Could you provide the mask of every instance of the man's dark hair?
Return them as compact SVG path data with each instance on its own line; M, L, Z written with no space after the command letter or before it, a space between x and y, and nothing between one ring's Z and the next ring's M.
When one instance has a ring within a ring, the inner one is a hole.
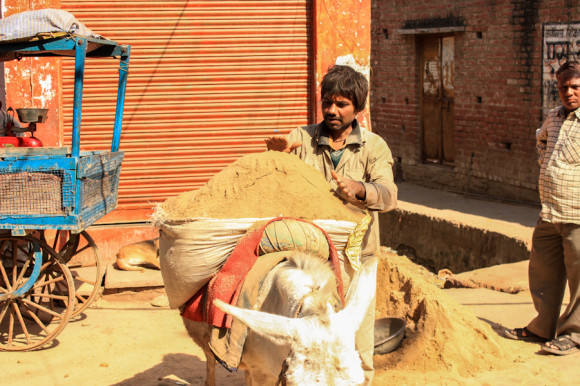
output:
M574 61L568 61L563 64L560 67L556 72L556 77L558 77L565 72L570 72L569 76L570 75L580 77L580 62Z
M321 95L323 99L326 94L330 96L341 96L347 98L352 102L356 112L360 112L365 108L369 85L367 80L363 74L355 70L351 67L343 65L335 65L330 68L323 78L321 84Z

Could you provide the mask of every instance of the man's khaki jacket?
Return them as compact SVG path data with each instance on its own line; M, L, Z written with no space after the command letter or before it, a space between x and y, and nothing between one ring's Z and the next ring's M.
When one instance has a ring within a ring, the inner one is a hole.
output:
M356 205L368 209L372 217L372 221L363 241L361 259L363 263L369 256L378 254L380 246L378 213L395 209L397 202L397 188L394 182L392 167L393 161L391 152L387 144L380 136L367 130L362 130L355 119L353 123L353 129L346 141L344 152L335 170L330 155L331 150L328 132L323 122L295 129L288 136L289 143L302 142L301 146L292 151L308 164L319 170L339 196L345 199L331 175L333 169L337 174L363 183L366 190L366 197L364 201L360 201Z

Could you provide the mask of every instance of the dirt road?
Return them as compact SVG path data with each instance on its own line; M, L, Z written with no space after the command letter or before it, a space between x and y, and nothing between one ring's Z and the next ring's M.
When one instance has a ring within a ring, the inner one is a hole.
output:
M125 385L204 385L205 361L203 354L186 334L177 310L152 306L151 302L161 291L149 291L107 296L96 304L99 309L88 309L82 319L70 322L58 337L54 346L40 351L15 353L0 352L1 385ZM504 349L514 354L514 360L502 367L466 376L460 375L466 371L460 365L428 372L401 370L390 371L388 367L377 370L374 385L400 384L461 385L567 385L577 383L580 378L579 354L563 357L548 356L538 352L538 345L499 339ZM527 292L513 295L485 289L462 289L440 290L433 287L433 292L441 291L441 295L461 304L461 312L471 312L500 331L503 326L510 327L523 325L534 312ZM235 386L244 384L243 373L229 373L218 365L217 378L219 385ZM375 365L382 360L375 357ZM430 361L429 356L421 360Z
M39 351L16 353L0 353L0 371L3 385L163 385L203 385L205 376L205 358L203 354L186 334L179 315L177 311L151 306L151 300L161 293L148 291L135 294L111 295L97 303L99 309L88 309L83 319L70 322L58 337L55 346ZM243 385L243 373L229 373L222 368L218 368L217 377L219 383L232 386Z

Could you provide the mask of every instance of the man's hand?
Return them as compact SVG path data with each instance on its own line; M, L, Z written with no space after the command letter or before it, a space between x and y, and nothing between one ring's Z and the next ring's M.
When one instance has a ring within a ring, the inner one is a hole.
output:
M296 142L290 145L286 137L278 136L273 136L265 139L266 146L268 151L278 151L282 152L289 153L293 150L301 146L303 144L300 142Z
M337 181L338 185L342 191L348 198L348 200L352 202L363 201L366 199L366 190L364 184L361 182L357 181L338 175L335 171L331 170L331 176Z

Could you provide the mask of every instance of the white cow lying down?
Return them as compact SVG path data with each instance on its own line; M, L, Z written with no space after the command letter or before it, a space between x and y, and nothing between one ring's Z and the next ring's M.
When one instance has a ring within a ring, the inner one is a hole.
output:
M355 334L376 291L376 281L377 259L372 259L366 262L360 272L353 278L346 296L346 307L337 313L332 306L336 293L336 279L330 265L319 258L300 253L296 253L269 273L266 280L272 280L272 287L260 311L238 308L216 300L215 304L224 311L243 321L249 328L239 368L245 369L246 385L274 385L278 382L283 385L356 385L364 383L364 373L359 355L355 348ZM195 322L184 318L184 324L190 336L203 349L206 356L207 370L206 385L215 386L215 359L208 345L211 327L205 323Z

